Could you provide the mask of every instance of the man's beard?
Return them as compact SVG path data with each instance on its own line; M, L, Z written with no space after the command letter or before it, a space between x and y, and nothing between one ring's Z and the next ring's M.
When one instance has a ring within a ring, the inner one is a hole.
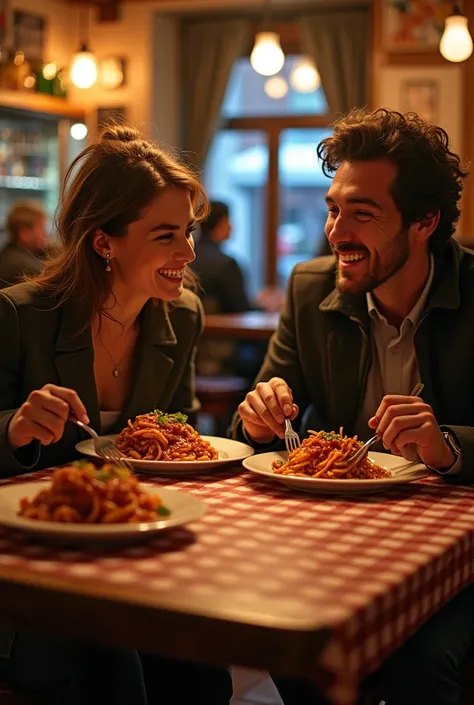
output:
M396 274L405 264L409 258L410 252L408 230L402 229L391 243L383 250L379 254L371 270L361 280L353 279L349 276L341 276L338 262L336 272L336 283L337 289L342 293L355 294L361 294L370 292L379 287ZM347 249L338 248L340 252L356 251L348 247Z

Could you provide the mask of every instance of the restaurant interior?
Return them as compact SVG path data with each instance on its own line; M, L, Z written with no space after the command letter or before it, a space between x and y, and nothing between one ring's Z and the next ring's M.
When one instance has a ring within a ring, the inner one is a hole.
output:
M466 164L474 159L474 52L474 0L231 0L12 0L0 0L0 281L3 249L8 239L8 216L15 205L33 201L43 207L52 249L56 246L54 217L64 177L73 159L96 139L107 123L134 125L144 137L180 155L197 172L216 211L222 206L227 230L219 242L238 270L227 305L219 293L204 300L204 330L197 352L196 392L201 408L196 424L200 434L224 438L237 406L251 388L278 322L290 276L296 264L330 254L324 230L327 210L324 198L331 181L317 160L318 142L331 134L334 117L358 107L413 112L446 130L452 148ZM358 681L377 667L391 650L387 614L395 609L393 641L398 646L440 602L422 603L420 615L401 614L388 587L404 592L387 566L366 594L354 594L349 618L335 601L313 631L304 599L319 601L343 589L340 578L351 580L356 570L369 570L381 549L332 580L329 553L324 595L317 585L303 587L301 596L284 594L285 579L293 587L314 575L309 552L325 533L304 538L302 518L309 502L302 491L295 494L299 509L292 528L300 533L301 544L286 543L275 502L285 490L276 489L253 507L267 515L270 534L239 512L247 492L230 473L219 480L221 495L178 477L177 490L193 487L209 507L205 548L219 547L224 564L202 551L178 565L179 550L151 544L92 556L68 549L22 545L17 558L8 534L0 534L0 601L16 620L26 599L31 623L45 628L52 610L70 613L69 625L85 637L121 644L136 638L147 648L157 647L146 631L147 620L174 632L166 655L195 659L198 637L207 630L202 646L203 661L218 662L222 642L229 642L222 658L233 666L234 705L278 705L282 702L267 671L303 675L309 671L308 651L313 649L319 670L334 677L325 690L328 704L355 705ZM474 523L466 518L473 494L451 487L444 507L457 500L463 511L451 524L435 506L429 515L454 542L436 545L429 564L409 575L420 589L459 561L459 582L450 595L473 579ZM455 239L465 248L474 250L474 180L466 179ZM274 564L257 544L281 540L280 595L271 586ZM36 704L37 700L6 682L0 684L0 705ZM338 529L337 506L325 510L321 501L312 517ZM405 494L397 507L382 508L364 534L369 541L384 513L413 501ZM163 568L177 569L166 577L153 572L154 552L165 550ZM321 648L326 617L339 635ZM197 573L221 571L222 582L200 582ZM363 536L365 526L356 503L349 513ZM258 573L263 587L258 599L249 581ZM397 553L400 574L409 573L409 559ZM236 601L232 608L215 597L220 590ZM184 531L175 538L184 551L191 539ZM81 625L103 609L103 615L90 629ZM229 568L233 560L247 565L239 575ZM125 638L114 622L122 618L130 633ZM204 283L209 272L200 269L198 256L195 272ZM367 625L385 619L375 637ZM179 603L180 575L184 581L186 599ZM344 562L349 555L335 546L336 559ZM463 704L474 693L466 681ZM237 304L236 286L240 286L244 303ZM408 522L393 545L411 530ZM275 630L286 638L273 644ZM434 527L419 523L420 534ZM468 569L459 556L466 550ZM209 604L218 604L211 620ZM195 240L205 236L205 222ZM99 586L108 579L111 592Z

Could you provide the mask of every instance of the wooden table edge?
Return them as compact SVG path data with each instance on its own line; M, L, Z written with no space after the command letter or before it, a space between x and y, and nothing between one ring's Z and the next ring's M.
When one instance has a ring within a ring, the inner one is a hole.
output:
M97 580L79 581L72 578L53 576L2 566L0 577L0 618L17 627L24 627L85 640L137 648L143 651L156 652L168 657L208 662L225 666L231 664L272 671L283 675L310 676L314 669L318 655L327 644L332 630L314 622L288 619L277 622L248 612L240 618L230 610L212 608L213 615L206 607L204 598L194 600L192 611L178 605L174 592L160 592L155 599L150 599L150 592L136 586L131 593L130 586L110 585Z

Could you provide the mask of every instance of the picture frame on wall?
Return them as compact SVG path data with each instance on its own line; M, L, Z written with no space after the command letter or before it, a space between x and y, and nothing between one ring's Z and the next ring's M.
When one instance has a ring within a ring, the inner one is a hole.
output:
M445 19L452 11L452 5L444 0L382 0L383 8L382 20L384 49L388 52L434 52L438 51L440 39L444 30Z
M415 112L426 121L437 125L439 121L439 113L440 87L438 81L431 79L419 78L421 79L408 79L401 82L401 92L400 101L403 112Z
M44 58L45 35L46 29L46 21L43 16L20 10L14 10L13 15L13 47L15 52L22 51L26 60L37 66L41 66L43 62Z
M6 43L7 37L9 18L9 11L8 0L0 0L0 50L4 48Z

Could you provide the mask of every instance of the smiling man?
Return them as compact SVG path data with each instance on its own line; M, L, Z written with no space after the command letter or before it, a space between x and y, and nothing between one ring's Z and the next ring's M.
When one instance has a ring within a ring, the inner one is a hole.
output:
M334 176L326 197L328 211L325 230L333 255L297 265L289 281L286 305L253 390L240 406L233 425L234 438L243 437L260 450L274 448L283 436L285 415L308 428L329 430L343 427L348 436L357 433L364 441L377 430L385 450L412 460L415 456L450 481L474 482L474 256L458 246L452 237L460 214L459 203L466 175L443 130L415 116L384 110L355 110L335 122L333 135L322 141L317 150L325 174ZM456 705L459 697L459 668L474 634L474 598L468 589L440 612L398 652L381 672L381 697L390 705ZM285 702L320 702L315 695L279 684ZM420 380L424 385L423 400L409 394Z

